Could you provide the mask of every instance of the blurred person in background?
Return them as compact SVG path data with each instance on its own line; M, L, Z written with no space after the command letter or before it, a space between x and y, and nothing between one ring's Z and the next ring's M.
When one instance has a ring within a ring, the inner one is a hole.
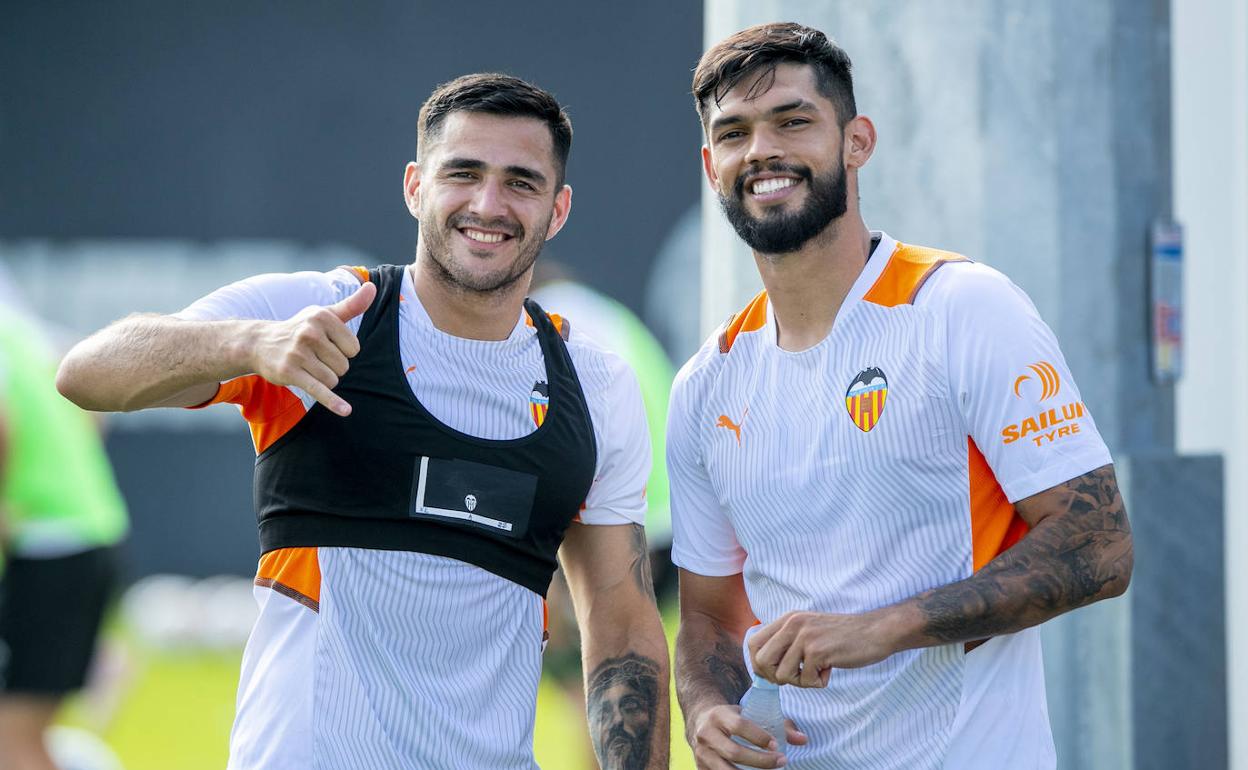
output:
M57 384L70 399L99 411L235 403L250 424L258 456L255 487L262 553L255 584L261 613L245 650L228 766L242 769L451 767L527 770L533 767L533 728L544 632L544 600L558 556L567 575L583 637L591 738L604 768L666 768L669 742L667 646L654 600L643 524L650 451L641 393L629 366L526 298L534 263L544 243L562 229L571 208L571 188L563 184L572 124L551 94L514 77L486 74L461 77L437 88L420 110L416 161L406 167L403 189L409 212L420 224L414 264L259 276L219 289L175 316L132 316L76 346L62 365Z
M699 768L780 767L779 741L741 716L737 702L755 677L780 685L781 711L790 718L788 766L794 768L1054 768L1056 763L1046 701L1038 624L1062 613L1124 592L1133 569L1132 537L1111 461L1051 331L1025 294L1000 273L956 254L904 244L865 226L859 208L859 174L876 146L874 125L856 111L848 56L817 30L793 24L768 24L744 30L710 47L696 68L693 90L706 141L702 151L706 175L735 231L751 247L765 290L724 325L681 370L673 390L668 437L675 561L680 571L681 625L677 642L677 689ZM748 662L742 659L743 636L758 621L748 641Z
M623 304L574 279L571 269L547 256L535 266L530 297L546 307L559 308L563 315L577 320L577 327L605 349L621 356L631 366L639 381L652 442L652 464L646 492L647 506L645 527L656 598L660 607L673 600L676 586L675 571L670 560L671 526L665 454L667 407L674 370L662 346L642 321ZM562 570L557 570L548 597L550 608L550 639L545 655L544 670L583 714L585 706L585 693L576 618ZM594 767L593 745L586 743L584 767Z
M0 305L0 770L55 770L45 742L48 730L67 695L85 686L105 608L116 584L116 548L128 529L126 510L114 479L94 420L58 395L55 386L55 357L37 322L7 305Z
M619 356L631 367L639 382L651 438L652 464L646 487L647 504L645 526L655 590L661 602L675 593L676 577L670 561L671 525L667 472L665 460L667 410L675 369L659 341L640 318L620 302L578 281L568 267L548 257L535 266L531 298L546 307L559 308L563 316L577 319L579 328L604 349Z

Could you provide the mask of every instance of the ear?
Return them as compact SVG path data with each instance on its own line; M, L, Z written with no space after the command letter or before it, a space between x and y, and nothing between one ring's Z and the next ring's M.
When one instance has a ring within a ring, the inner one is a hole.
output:
M846 169L857 169L865 166L873 153L876 143L876 135L875 128L871 120L863 115L858 115L849 121L844 128L843 158Z
M405 168L403 188L405 202L410 214L415 218L419 219L419 206L420 202L419 189L421 180L420 167L416 162L409 162Z
M572 188L565 184L555 197L553 214L546 235L546 240L552 239L562 228L570 215L572 192Z
M719 192L718 181L718 176L714 166L711 150L708 145L703 145L701 149L701 153L705 175L712 190L717 193Z

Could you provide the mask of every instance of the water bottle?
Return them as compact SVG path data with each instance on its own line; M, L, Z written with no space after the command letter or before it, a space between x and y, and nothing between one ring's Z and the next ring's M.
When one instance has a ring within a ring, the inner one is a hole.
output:
M777 744L776 751L783 753L787 752L785 725L780 703L779 686L754 674L752 684L741 700L741 713L744 718L760 726L774 738ZM748 741L734 735L732 739L739 744L755 750L761 749ZM736 767L748 767L743 764Z

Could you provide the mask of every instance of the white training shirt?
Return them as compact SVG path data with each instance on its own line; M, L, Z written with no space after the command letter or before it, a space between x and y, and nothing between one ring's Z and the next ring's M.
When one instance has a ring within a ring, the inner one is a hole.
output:
M902 601L926 590L963 579L1021 537L1027 527L1010 504L1112 462L1052 334L1024 293L997 271L968 261L937 263L958 256L904 245L876 232L881 241L841 306L829 336L808 350L788 353L777 345L775 319L764 293L705 344L677 375L669 414L668 455L674 532L673 561L686 570L711 577L742 573L752 611L765 624L792 610L855 614ZM967 654L961 644L901 652L871 667L835 670L826 689L781 688L783 709L811 738L806 747L790 747L790 768L958 768L1053 768L1055 761L1046 705L1038 628L992 639Z
M542 597L492 573L455 559L419 553L324 547L317 549L319 602L317 610L259 584L255 591L262 612L245 651L231 751L230 770L301 768L533 768L532 737L544 625ZM506 341L461 339L437 330L421 304L405 270L401 291L399 345L414 394L435 418L458 431L486 439L513 439L535 431L534 384L546 380L538 336L522 313ZM643 524L651 449L637 380L624 362L578 333L574 317L567 346L589 408L597 444L596 475L578 520L589 525ZM176 315L186 320L287 319L310 305L331 305L355 293L361 281L351 269L263 275L221 288ZM275 439L274 429L288 429L315 401L298 388L239 388L237 382L222 386L250 419L258 449ZM361 319L347 323L354 333Z

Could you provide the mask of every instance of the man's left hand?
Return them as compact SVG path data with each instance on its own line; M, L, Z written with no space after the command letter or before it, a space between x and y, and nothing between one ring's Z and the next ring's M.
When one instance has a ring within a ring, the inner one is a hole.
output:
M883 660L895 651L883 634L881 616L876 612L854 615L844 615L809 612L789 612L751 634L748 644L754 672L765 679L780 684L811 688L826 687L832 668L858 668Z

